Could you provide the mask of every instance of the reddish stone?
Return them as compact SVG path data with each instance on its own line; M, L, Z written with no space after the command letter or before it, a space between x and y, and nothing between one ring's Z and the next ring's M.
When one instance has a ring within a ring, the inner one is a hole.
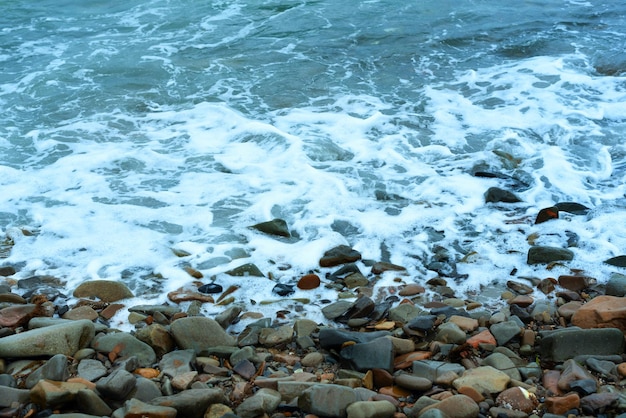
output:
M112 318L119 310L125 307L126 306L122 304L112 303L105 308L101 311L100 312L100 316L108 320Z
M480 344L484 344L497 345L496 339L489 330L484 330L479 333L472 336L466 340L466 344L467 344L475 348L477 348Z
M588 287L590 283L593 279L589 277L585 276L577 275L563 275L558 277L558 281L559 285L564 288L573 291L578 292Z
M558 382L562 374L557 370L549 370L544 372L542 382L543 386L547 389L548 392L554 395L558 395L562 394L562 393L558 386Z
M306 290L314 289L320 286L321 282L319 277L315 274L308 274L306 275L305 275L298 281L297 286L299 289Z
M481 402L485 400L485 396L472 387L470 386L462 386L457 389L458 393L470 397L473 401L477 403Z
M414 361L424 360L431 357L431 353L426 351L417 351L409 353L398 356L394 359L394 367L396 370L400 369L404 369L412 366Z
M526 295L518 295L508 301L509 305L516 305L522 307L527 307L531 305L534 301L535 300L531 297Z
M371 369L372 374L374 387L379 387L392 386L394 379L392 374L387 371L383 369Z
M559 415L564 415L567 411L580 407L580 399L578 394L574 393L570 393L565 396L561 397L549 397L545 399L544 405L548 411L548 412Z
M13 328L25 325L31 318L35 316L39 306L34 304L25 304L27 305L11 306L0 310L0 326Z
M576 311L573 315L571 319L572 324L581 328L617 328L626 332L626 297L619 297L602 295L596 297Z
M187 301L199 301L203 303L213 303L214 301L213 297L209 295L197 292L191 291L186 291L182 289L178 289L178 290L170 292L167 294L169 300L175 303L179 303Z
M538 405L538 401L534 394L530 393L524 389L519 387L512 387L501 392L496 399L496 405L526 412L527 413L531 413Z
M379 388L379 394L386 395L396 398L404 398L408 397L413 393L410 391L405 389L398 386L388 386L384 387Z
M408 284L401 289L398 293L401 296L412 296L417 294L421 294L425 292L425 288L422 286L417 284L411 283L412 284Z
M542 223L552 219L558 219L559 215L559 211L557 207L547 207L549 208L544 208L540 210L536 218L535 223L536 224Z

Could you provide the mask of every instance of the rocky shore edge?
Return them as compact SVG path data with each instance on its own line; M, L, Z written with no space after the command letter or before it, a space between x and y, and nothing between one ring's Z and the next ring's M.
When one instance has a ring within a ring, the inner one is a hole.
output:
M329 250L319 262L324 267L338 266L333 279L357 291L358 299L329 301L321 310L332 325L322 325L305 318L290 319L279 309L273 319L244 311L236 302L236 288L223 289L196 281L193 287L168 294L169 304L125 307L124 300L133 294L122 282L103 280L86 281L73 292L78 301L71 307L53 302L57 279L51 276L35 276L14 282L11 268L0 268L6 282L0 285L0 417L242 417L307 417L372 418L617 416L626 417L624 333L626 329L626 276L616 272L604 286L578 270L557 278L509 280L500 307L489 310L480 304L448 295L443 277L424 284L439 297L423 298L426 287L403 281L386 289L385 298L375 298L355 263L361 256L349 247L342 246ZM136 328L129 333L116 329L108 322L121 308L128 308L128 321ZM316 274L306 274L295 284L302 289L312 289L323 283ZM388 263L373 263L372 274L403 271L402 267ZM198 308L205 302L224 307L215 317L203 316ZM250 322L238 335L228 331L232 324L245 319ZM12 292L14 286L24 290L22 295ZM547 298L532 298L540 290ZM280 288L275 291L287 295L290 289ZM545 257L547 249L532 255Z

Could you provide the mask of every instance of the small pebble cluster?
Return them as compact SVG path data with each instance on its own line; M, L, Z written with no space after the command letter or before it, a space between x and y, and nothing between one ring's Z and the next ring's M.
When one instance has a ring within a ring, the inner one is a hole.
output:
M5 283L0 288L0 417L242 417L329 417L368 418L626 416L624 334L626 327L626 277L617 273L602 287L592 278L578 271L552 279L508 282L499 307L489 309L476 302L448 296L424 298L425 291L446 291L445 280L438 278L422 285L404 282L387 289L383 298L373 295L355 263L361 255L343 245L328 251L320 261L321 267L340 267L332 281L343 280L359 292L355 300L336 299L325 304L321 311L329 323L321 324L305 318L289 318L280 311L272 318L245 311L237 302L237 286L226 289L202 282L200 273L188 269L195 290L187 288L169 294L169 303L161 305L125 306L132 293L122 282L104 280L86 281L73 292L77 302L71 307L53 302L55 289L62 286L58 278L40 275L12 282L13 269L4 266ZM127 309L131 333L115 329L108 321L122 309ZM294 284L302 289L312 289L331 280L307 273ZM402 267L388 263L373 263L371 275L404 271ZM222 311L211 318L201 314L198 307L207 303L224 306ZM233 324L246 320L247 325L239 334L231 331ZM536 299L531 296L536 289L550 296Z

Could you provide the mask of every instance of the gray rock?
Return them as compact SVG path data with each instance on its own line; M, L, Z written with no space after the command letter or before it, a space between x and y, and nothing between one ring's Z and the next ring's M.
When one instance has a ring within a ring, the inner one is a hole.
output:
M231 365L235 365L244 360L252 361L256 355L255 350L252 346L246 346L237 350L230 355L229 361Z
M384 400L382 401L358 401L349 405L346 410L348 418L392 418L396 411L396 407L389 401Z
M596 372L601 374L606 377L613 377L613 378L617 377L617 372L616 367L617 367L615 363L611 361L602 360L594 357L589 357L585 362L588 367L592 370Z
M113 410L97 395L95 391L87 389L84 389L77 392L75 400L79 408L78 409L83 412L89 414L97 416L110 416Z
M122 400L126 398L134 388L136 384L136 379L134 375L123 369L119 369L114 371L109 375L99 380L96 384L96 388L100 394L106 398L117 400Z
M393 366L394 354L393 345L390 339L386 338L379 338L369 342L349 345L340 351L341 358L349 362L352 368L359 371L366 371L372 369L383 369L393 373Z
M483 359L482 365L491 366L507 374L512 379L517 380L521 380L521 375L516 366L510 358L503 354L495 352Z
M400 373L394 377L394 381L398 386L414 391L418 391L423 392L432 389L432 381L426 378L413 375L406 373Z
M176 409L178 413L177 417L196 418L203 418L205 412L210 405L216 403L225 403L227 402L222 389L210 389L189 389L174 395L164 396L158 397L150 401L149 405L166 406Z
M619 273L613 273L611 274L609 279L606 284L605 291L605 295L616 296L621 297L626 296L626 275Z
M93 322L86 320L64 322L47 327L32 329L28 331L0 338L0 357L9 358L26 358L44 356L53 356L57 354L62 354L68 356L73 356L76 351L87 346L95 336L95 330Z
M164 355L159 363L159 368L163 374L173 377L181 374L189 372L193 370L192 365L196 359L196 355L195 351L191 349L185 350L177 350Z
M505 203L514 203L521 202L521 199L511 192L497 187L490 187L485 193L485 203L496 203L500 202Z
M30 391L26 389L21 389L5 386L0 386L0 407L11 407L13 403L22 404L27 403L30 399Z
M322 308L322 313L326 319L333 320L341 316L351 307L352 303L348 301L344 300L340 300L330 304Z
M516 321L510 320L494 324L490 327L490 331L496 340L499 345L503 345L509 342L513 338L520 335L522 329Z
M419 315L423 313L423 310L416 306L409 304L401 304L389 310L389 320L399 322L404 324L410 322Z
M136 380L135 388L131 394L131 397L139 400L144 402L148 402L162 395L161 391L158 385L153 381L144 377L138 376Z
M582 329L575 327L556 330L540 332L541 338L539 346L539 350L542 360L560 362L573 358L580 355L607 355L622 354L624 349L624 339L622 331L616 328Z
M435 339L440 342L444 343L461 344L465 343L466 339L466 334L457 324L450 322L439 325Z
M320 384L311 387L305 390L298 399L298 407L306 412L320 416L340 418L346 417L347 413L346 408L352 403L356 402L356 395L353 389L348 387L334 384Z
M289 380L281 380L277 382L277 389L281 396L284 402L290 402L296 398L300 396L308 389L314 386L320 384L316 382L304 382Z
M108 371L106 367L100 361L93 359L84 359L79 362L77 369L77 372L80 377L92 382L93 382L106 375Z
M452 372L458 375L462 375L465 369L462 365L454 363L449 363L432 360L420 360L413 362L413 375L418 376L433 381L445 374Z
M25 382L25 386L28 388L32 388L40 379L46 379L54 381L65 381L69 376L69 372L67 367L68 363L68 360L66 356L62 354L58 354L49 359L44 365L36 370L28 376Z
M281 401L281 395L278 391L265 388L259 390L252 396L246 399L237 407L236 412L239 417L244 418L253 418L267 414L270 415L277 408Z
M155 315L156 313L160 313L168 317L170 317L177 313L181 312L181 308L177 306L159 305L136 305L128 308L129 312L134 312L141 313L147 315Z
M289 229L285 220L278 218L273 219L273 220L256 224L250 227L257 230L258 230L267 234L272 235L290 238L291 236Z
M123 408L123 413L122 417L149 417L172 418L177 417L178 409L164 405L154 405L146 403L136 399L130 399L125 404ZM195 415L199 417L203 415Z
M279 345L288 343L292 340L294 333L292 326L288 325L284 325L276 328L265 328L261 329L259 336L259 343L267 347L271 347Z
M223 311L216 315L214 319L219 323L221 327L225 329L229 327L242 311L242 307L235 305L230 307L229 307Z
M242 277L265 277L264 275L256 265L252 263L247 263L240 266L234 268L225 272L225 273L231 276Z
M156 355L152 347L136 338L130 334L123 332L115 332L108 334L101 334L93 340L91 345L96 351L108 353L115 350L120 358L135 356L140 367L150 367L156 362Z
M557 261L569 261L573 259L574 253L570 250L558 247L540 246L534 246L529 249L527 259L527 264L546 264Z
M204 317L185 317L172 322L169 330L180 349L194 349L197 355L206 354L208 348L219 346L236 346L236 340L221 327L218 322L210 318Z
M388 331L378 331L365 333L329 328L321 328L319 334L319 340L321 347L325 349L334 348L338 348L347 342L364 343L372 341L379 338L391 335Z

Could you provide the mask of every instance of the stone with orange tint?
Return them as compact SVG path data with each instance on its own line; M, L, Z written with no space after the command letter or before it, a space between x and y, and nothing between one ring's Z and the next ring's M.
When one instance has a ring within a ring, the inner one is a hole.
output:
M475 348L482 344L497 345L496 339L489 330L484 330L470 337L466 340L466 344L467 344Z
M619 297L602 295L596 297L578 309L573 315L571 319L571 323L576 326L583 328L617 328L626 332L626 297Z
M416 361L423 360L427 359L431 357L431 353L426 351L416 351L409 353L398 356L394 359L394 369L404 369L412 366L413 362Z
M570 393L566 395L561 397L549 397L544 400L544 405L548 412L559 415L564 415L568 411L578 408L580 405L580 399L578 394L574 393Z
M321 282L320 277L315 274L308 274L301 277L297 284L297 288L304 290L309 290L314 289L320 286Z

